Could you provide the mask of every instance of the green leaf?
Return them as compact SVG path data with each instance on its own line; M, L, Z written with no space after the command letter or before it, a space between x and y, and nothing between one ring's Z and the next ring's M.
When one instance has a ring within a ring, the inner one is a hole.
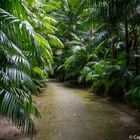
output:
M51 45L54 46L62 48L64 48L64 47L63 43L55 36L50 34L48 36L48 40Z

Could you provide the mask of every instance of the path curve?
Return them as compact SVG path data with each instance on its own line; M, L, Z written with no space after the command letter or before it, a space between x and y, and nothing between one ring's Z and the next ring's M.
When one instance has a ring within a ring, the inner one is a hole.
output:
M34 140L127 140L130 135L140 134L139 123L136 118L131 114L127 114L133 111L124 106L119 106L117 107L106 101L105 100L90 94L87 90L82 90L69 88L64 86L64 84L56 82L49 82L48 87L45 94L41 95L36 101L40 109L42 116L41 120L37 120L36 122L37 134Z

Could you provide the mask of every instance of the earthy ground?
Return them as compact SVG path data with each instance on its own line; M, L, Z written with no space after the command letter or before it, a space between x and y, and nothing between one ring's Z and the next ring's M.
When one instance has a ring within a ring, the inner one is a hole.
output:
M54 82L49 82L49 84L46 92L36 99L36 103L37 103L40 109L42 116L41 120L35 120L37 131L37 133L33 140L128 140L130 135L135 135L140 136L140 121L138 121L140 116L139 112L129 108L124 105L118 104L114 104L110 102L103 98L98 97L90 94L87 90L79 89L74 89L66 87L62 83ZM5 120L1 119L0 124L0 140L30 140L30 139L20 134L19 131Z
M12 123L8 121L8 120L4 118L5 119L0 118L0 140L31 140L29 138L22 135L18 129L14 126L12 126Z

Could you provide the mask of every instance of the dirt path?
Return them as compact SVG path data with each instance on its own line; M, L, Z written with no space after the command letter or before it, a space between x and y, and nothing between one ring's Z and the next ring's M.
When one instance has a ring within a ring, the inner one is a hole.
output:
M107 101L103 98L98 97L90 94L87 90L82 90L69 88L64 86L64 84L56 82L49 82L46 92L39 97L37 97L36 102L40 109L42 115L41 119L35 121L37 130L37 133L33 140L128 140L130 135L135 135L140 136L140 122L135 118L139 118L139 113L125 106L118 104L113 105L113 104ZM30 139L20 134L18 130L7 122L0 119L0 140L28 140Z
M42 115L42 119L36 123L37 130L37 134L34 140L127 140L129 137L129 135L140 135L140 127L139 129L140 124L134 116L136 116L136 112L134 113L130 113L134 111L122 105L114 106L110 103L98 97L92 95L92 98L88 91L84 90L73 89L66 87L61 83L53 82L49 82L49 85L45 95L43 95L37 99L37 104L39 105Z
M0 140L31 140L31 139L21 134L21 132L14 126L13 126L11 122L10 122L5 118L0 118Z

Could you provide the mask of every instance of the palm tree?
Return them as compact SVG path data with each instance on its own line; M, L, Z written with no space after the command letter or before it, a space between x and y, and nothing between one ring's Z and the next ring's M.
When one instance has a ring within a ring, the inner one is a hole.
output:
M131 49L134 43L132 44L132 41L135 37L135 40L137 40L136 37L136 32L140 31L139 30L138 24L139 14L138 9L140 5L140 1L138 0L133 1L133 0L126 1L124 0L119 1L115 0L116 1L112 0L96 1L85 0L86 5L89 1L90 6L89 4L90 9L92 5L93 12L91 14L93 18L93 23L97 21L99 24L99 25L103 23L104 25L106 24L105 28L109 31L114 34L113 30L116 33L121 31L121 33L117 34L121 37L119 38L124 38L123 43L124 41L125 47L125 55L126 67L127 69L130 65L130 47ZM136 73L138 74L138 69L137 67ZM134 41L136 42L138 41ZM138 43L135 43L136 44Z
M74 77L81 75L80 77L84 77L85 79L90 80L95 84L97 80L104 84L108 83L118 83L118 87L123 88L123 93L128 90L130 86L132 78L132 73L134 73L134 69L136 66L136 76L139 72L138 55L138 44L139 40L138 36L139 30L139 21L138 23L139 15L139 7L140 3L139 0L134 1L132 0L127 1L123 0L120 1L116 0L86 0L80 1L76 0L75 2L68 0L63 2L64 8L60 11L57 12L61 13L57 16L60 22L58 25L60 38L61 36L64 42L67 49L62 55L58 56L60 67L58 67L61 76L61 72L70 77L73 78L72 76L74 73ZM74 45L76 49L78 44L81 48L82 43L82 39L85 43L84 37L79 34L82 32L91 34L91 36L86 35L90 41L86 41L86 49L88 53L87 62L83 64L83 60L78 58L83 55L79 49L78 53L71 51L74 47ZM81 64L85 65L86 69L84 66L78 68L78 75L76 64L77 60ZM87 73L81 71L85 71L85 68L89 74L87 79L86 76L83 76L83 73ZM75 38L81 38L77 45ZM108 90L109 84L105 85ZM135 67L133 61L135 59ZM76 44L71 44L72 41ZM92 59L91 58L96 56L96 58ZM115 81L116 77L118 77L116 82ZM114 85L111 85L112 89ZM113 77L113 73L114 75L114 80ZM78 4L80 5L78 8ZM136 58L133 56L137 56ZM122 75L122 79L120 78ZM120 83L118 82L123 81Z
M0 71L0 80L1 78L0 86L0 115L8 117L10 120L24 132L28 134L32 135L34 131L34 125L33 120L31 116L32 114L37 117L41 117L37 107L32 99L32 95L37 95L36 84L35 86L34 79L37 77L33 76L37 73L42 74L47 74L48 71L52 70L51 65L53 61L52 58L52 51L50 45L58 46L63 47L63 45L59 39L53 35L55 31L54 22L56 21L46 16L41 12L39 16L33 10L32 4L42 12L41 7L41 3L38 5L35 1L31 1L34 3L30 3L26 0L22 1L18 0L13 1L7 0L8 1L1 0L0 7L0 58L1 62ZM48 41L43 36L43 35L47 35ZM38 31L41 30L41 32Z

